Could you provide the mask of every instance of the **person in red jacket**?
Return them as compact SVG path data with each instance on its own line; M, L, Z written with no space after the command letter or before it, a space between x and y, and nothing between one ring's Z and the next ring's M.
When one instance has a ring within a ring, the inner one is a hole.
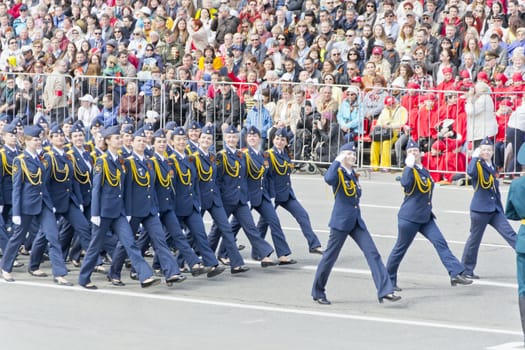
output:
M495 87L493 88L494 96L494 101L495 109L498 110L500 105L501 101L507 98L511 89L512 88L506 85L508 80L508 78L502 73L497 73L494 77Z
M451 67L444 67L442 70L444 78L444 80L439 84L435 87L435 89L442 92L438 93L438 98L439 102L444 102L444 98L445 94L443 94L447 91L452 91L456 90L455 80L453 78L453 68Z
M423 103L418 112L416 123L412 129L415 131L412 135L417 136L419 145L420 145L422 151L428 151L433 141L437 136L437 131L434 127L438 121L438 102L434 93L426 93L423 98Z
M519 107L522 103L523 95L525 91L525 86L522 73L521 72L517 72L512 75L512 84L509 89L509 92L513 99L514 103L514 108L515 108Z

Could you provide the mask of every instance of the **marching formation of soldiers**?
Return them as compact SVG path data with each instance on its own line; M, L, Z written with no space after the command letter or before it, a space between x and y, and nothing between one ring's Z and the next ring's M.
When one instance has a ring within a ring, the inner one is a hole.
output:
M172 122L157 130L147 123L137 130L130 124L102 128L103 121L96 119L88 126L69 118L61 125L51 125L42 117L36 125L24 126L16 119L9 123L3 121L4 146L0 151L1 171L0 208L0 248L3 254L0 264L2 278L9 282L14 281L12 271L19 253L30 255L28 273L36 277L48 277L39 267L47 253L51 263L53 279L58 285L69 286L74 284L67 279L66 260L80 268L78 284L87 289L97 289L90 279L93 272L104 272L112 285L124 286L121 276L126 262L131 265L130 277L139 281L143 288L159 284L161 275L168 286L186 280L185 271L194 276L205 274L210 279L224 272L228 264L233 275L248 272L236 242L236 236L241 227L251 244L252 257L260 261L261 267L296 264L276 213L276 206L282 206L296 218L308 243L310 253L323 254L321 243L312 228L308 214L296 198L291 185L292 161L287 152L287 134L285 129L275 132L273 149L263 152L260 131L252 126L247 133L248 148L237 150L240 136L236 127L226 127L222 130L223 150L213 154L215 130L212 126L202 127L194 121L185 129ZM207 211L213 219L213 226L209 235L202 218ZM154 252L154 259L151 267L144 258L151 246ZM275 248L264 239L269 226ZM255 222L251 212L252 208L260 214L259 222ZM278 259L271 257L275 250ZM104 264L111 264L108 271Z

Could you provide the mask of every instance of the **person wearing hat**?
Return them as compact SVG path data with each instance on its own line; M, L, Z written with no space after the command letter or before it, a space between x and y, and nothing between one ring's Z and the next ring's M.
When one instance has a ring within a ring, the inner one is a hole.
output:
M97 158L93 171L93 182L91 206L91 221L93 225L92 237L89 247L86 252L79 274L79 284L86 289L97 289L96 285L91 282L91 274L97 263L99 255L106 240L106 236L109 230L118 236L120 243L125 249L140 280L142 289L148 287L159 284L160 280L153 276L153 272L142 256L134 241L133 233L127 219L127 213L124 201L125 189L124 178L126 174L123 165L123 159L117 155L122 145L119 127L115 126L103 130L100 134L107 146L107 151Z
M199 139L201 132L201 125L196 121L188 121L187 128L186 126L186 131L188 136L188 140L186 148L186 154L191 155L198 151L199 147Z
M51 145L50 149L44 153L43 161L48 179L48 189L54 206L56 218L62 223L59 238L63 255L66 256L71 242L71 237L63 234L69 226L72 232L79 243L82 250L86 250L89 245L91 233L91 227L89 221L83 213L85 209L83 205L84 201L80 186L80 182L77 181L75 169L71 155L66 153L65 144L65 134L60 126L56 125L51 128L49 138ZM32 252L38 259L33 260L29 267L29 273L34 276L39 277L46 277L45 273L39 269L40 263L47 244L45 237L35 239L32 248ZM89 175L86 176L89 184Z
M332 187L332 191L335 199L329 222L330 234L326 249L319 263L317 268L311 293L313 300L322 305L328 305L332 303L326 298L325 288L332 269L348 236L352 237L365 256L371 272L377 291L377 296L380 303L386 300L393 302L399 301L401 297L394 294L394 287L389 277L380 255L361 215L359 203L362 192L357 175L354 168L357 158L357 152L354 142L349 142L340 147L338 156L328 169L324 177L325 182Z
M198 172L195 166L195 157L186 155L187 137L185 130L181 127L176 127L172 136L174 147L174 152L169 158L172 164L171 169L173 172L173 187L176 194L175 199L175 213L179 222L184 225L187 226L193 237L196 249L200 252L203 264L207 267L207 277L211 278L220 274L225 270L223 266L219 266L219 263L211 247L206 234L206 229L200 212L202 205L199 194Z
M9 238L7 234L6 227L7 222L11 226L11 221L12 195L13 184L12 179L13 171L12 166L14 158L20 153L17 147L17 129L15 125L11 124L6 124L2 127L2 131L4 144L0 151L0 214L0 248L4 252Z
M474 191L470 206L470 217L471 221L470 230L470 234L465 244L463 252L462 261L465 267L464 276L468 278L475 279L480 278L474 272L477 262L479 248L487 225L492 226L505 240L514 250L517 237L514 230L509 223L504 213L496 168L492 162L494 151L494 147L490 138L486 137L481 142L479 147L475 149L472 155L472 160L468 163L467 173L472 179L472 184Z
M453 75L454 71L455 70L451 67L444 67L442 70L443 78L442 82L436 85L435 90L440 91L442 92L438 94L438 98L440 101L444 101L444 93L447 91L453 91L457 90L456 82Z
M166 229L167 233L170 238L169 242L173 243L173 248L178 249L181 256L191 269L192 276L196 277L206 272L204 265L191 247L187 238L182 232L180 223L175 213L175 192L173 184L171 161L166 157L167 135L161 128L154 133L153 142L155 152L151 159L155 173L155 181L154 186L158 200L159 218ZM156 256L154 261L158 260Z
M144 229L140 235L149 238L153 247L163 275L168 286L187 280L181 274L175 258L167 245L166 238L159 215L159 204L154 186L156 179L156 173L152 161L145 155L146 143L146 135L144 129L138 129L133 136L133 154L124 160L124 166L126 170L124 178L124 202L126 217L131 227L131 232L138 232L140 224ZM121 275L126 256L126 251L120 243L113 254L113 261L108 279L114 286L124 286ZM137 244L140 251L145 251L148 239L139 239Z
M410 113L408 124L410 131L410 135L413 139L418 140L421 150L425 152L430 151L430 147L433 140L437 139L437 131L434 127L438 120L438 115L439 111L438 107L439 103L435 94L430 92L424 94L421 99L422 103L417 110Z
M149 159L154 154L153 143L153 136L155 131L154 126L152 123L146 122L143 126L144 133L146 138L146 147L144 152Z
M523 199L525 195L525 177L521 175L521 177L514 179L510 185L507 197L505 212L506 219L520 221L521 224L517 233L515 249L517 258L516 261L518 289L518 300L522 329L525 336L525 239L525 202ZM517 156L519 164L525 164L525 148L521 148Z
M375 63L375 70L377 74L381 76L387 81L390 79L391 73L391 66L388 60L384 58L383 52L383 48L379 46L375 46L371 52L370 60L369 61Z
M275 133L273 140L273 146L265 155L269 163L270 175L273 181L275 193L275 206L280 206L291 214L295 219L299 225L303 234L307 241L310 253L315 254L323 254L321 244L316 234L314 233L308 213L297 199L292 187L290 178L294 165L288 154L287 145L288 147L288 134L286 128L279 128ZM262 232L266 233L269 224L260 221L258 227L262 227Z
M260 150L262 137L260 131L254 126L250 126L247 131L247 147L243 152L245 156L247 167L247 180L250 208L257 211L261 219L265 221L270 227L272 239L278 258L279 265L285 265L296 264L295 260L288 257L291 253L279 219L271 200L271 182L269 175L268 159L265 159L263 154ZM240 230L241 226L236 222L233 226L233 230L235 234ZM252 250L252 256L260 260L260 258L255 250Z
M216 160L217 167L216 171L217 175L217 182L220 192L224 209L227 217L233 214L245 233L252 246L252 249L261 260L261 267L265 268L271 266L278 265L270 257L274 250L270 244L264 240L264 234L256 226L248 205L250 198L248 188L247 180L249 169L253 170L247 162L246 154L236 149L239 141L239 131L233 126L228 126L224 131L224 147L221 151L217 153ZM210 234L210 241L214 241L219 233L218 230L213 230Z
M133 125L125 125L123 126L122 126L120 131L122 136L123 144L119 152L121 153L119 153L124 159L130 157L132 154L133 150L132 146L133 140L133 136L135 132L135 129Z
M498 126L495 114L494 103L491 94L491 89L489 85L483 82L478 81L473 89L467 94L467 98L465 106L466 116L467 133L466 142L473 142L473 149L477 148L485 137L494 137L498 131Z
M398 213L398 237L387 262L386 268L396 291L400 291L397 282L397 275L400 263L418 232L430 241L435 248L443 264L449 273L451 286L468 285L473 282L462 275L466 267L454 256L435 221L435 216L432 211L432 198L434 183L427 169L422 166L421 159L420 146L411 138L406 147L407 156L405 160L406 167L404 169L400 180L405 196Z
M100 111L96 105L96 100L89 93L79 98L81 105L77 112L77 120L81 120L84 124L88 125L91 124L92 120L96 118L100 113Z
M391 167L391 151L393 146L398 138L400 128L406 124L408 120L408 113L405 107L401 106L394 96L387 96L384 100L384 108L377 120L376 124L372 130L372 139L373 137L370 156L370 163L374 171L378 171L379 166L383 172L389 172Z
M239 97L232 89L232 80L228 77L221 77L218 86L218 90L211 101L209 101L207 105L206 122L211 123L215 126L215 130L217 134L222 133L222 129L223 129L230 125L239 125L241 120L240 111L241 105Z
M197 173L198 173L201 205L201 216L208 212L211 216L214 223L212 231L208 237L212 250L216 250L220 238L222 238L221 250L224 254L219 253L219 260L226 265L230 265L232 274L243 273L249 270L240 254L235 241L235 236L224 207L217 182L218 173L214 155L211 151L211 147L213 147L214 135L213 127L209 126L204 126L199 138L199 149L194 153Z
M44 164L37 155L41 147L41 140L40 135L43 130L36 126L26 126L24 134L26 148L24 152L14 159L12 169L13 176L12 209L12 221L14 225L14 230L3 252L3 256L0 262L2 278L10 283L14 281L11 271L19 248L25 239L26 234L34 220L43 228L37 234L35 241L47 240L48 244L54 282L59 285L68 286L73 286L65 277L68 271L65 265L58 238L58 230L54 213L55 209L47 185L48 178ZM33 254L37 252L32 251L30 263L40 258Z
M241 131L241 148L246 144L245 142L246 134L248 130L252 126L260 130L261 135L260 150L266 148L267 142L268 132L272 125L273 121L269 111L264 105L264 99L262 94L256 93L253 97L254 103L253 107L248 111L244 125Z

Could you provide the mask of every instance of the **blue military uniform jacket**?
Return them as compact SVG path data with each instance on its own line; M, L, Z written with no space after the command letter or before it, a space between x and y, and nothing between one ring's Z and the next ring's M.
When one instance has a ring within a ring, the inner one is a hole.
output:
M195 154L196 166L199 177L199 182L202 210L208 210L214 205L222 208L223 204L216 178L217 176L217 168L215 162L215 155L211 153L205 154L200 148Z
M18 150L16 149L13 150L6 146L4 146L0 151L0 205L12 205L12 192L13 188L12 181L12 166L14 158L19 154Z
M324 177L326 183L330 185L334 194L335 200L329 223L329 227L342 231L351 231L357 226L366 229L366 226L361 216L359 204L361 193L361 188L357 177L353 169L350 171L343 167L339 161L334 161L329 168Z
M133 152L132 150L127 148L124 146L123 145L119 151L119 155L123 157L125 159L131 156Z
M128 157L125 161L126 174L124 183L125 193L124 198L126 214L130 216L142 218L151 215L157 215L159 211L158 208L157 194L155 190L155 171L153 167L153 162L149 159L145 157L141 160L137 154L133 153L132 156Z
M269 175L270 175L269 166L269 160L264 158L264 156L257 151L250 147L244 151L246 160L247 181L248 193L251 206L256 207L260 206L263 198L265 198L270 202L272 197L270 193L271 181Z
M475 191L470 205L470 210L478 212L491 212L498 211L502 213L504 212L501 200L501 195L499 189L499 182L497 179L496 170L484 161L476 157L472 159L468 166L467 173L472 179L472 185Z
M199 150L198 144L193 143L193 141L189 140L188 141L185 152L189 155L193 155L195 153Z
M273 190L272 194L275 193L275 202L286 202L289 198L296 199L291 183L291 178L290 178L293 168L293 163L285 150L281 153L274 147L268 152L268 156L272 182L273 186Z
M242 152L230 149L229 147L226 147L217 154L216 165L217 163L217 182L220 189L223 204L232 206L236 206L240 204L245 204L249 201L246 177L246 167L245 158Z
M155 172L155 187L159 208L159 212L165 212L169 210L175 210L175 193L173 181L174 172L173 165L173 160L169 159L165 153L163 160L159 154L155 153L151 159Z
M34 159L30 152L24 151L25 152L14 159L12 171L13 171L13 195L12 193L13 205L12 210L13 216L30 215L37 215L41 213L44 205L53 210L53 204L46 185L47 179L46 170L43 163L39 160Z
M74 177L80 188L81 198L81 203L85 206L89 205L91 202L92 172L93 164L93 160L89 152L84 149L80 149L74 147L67 153L70 155L74 169Z
M123 159L119 157L115 161L109 151L98 157L93 172L93 183L91 207L91 216L98 216L112 219L116 219L122 215L126 216L123 197L123 185L125 174L125 169L123 165Z
M64 151L62 155L53 146L49 151L44 154L44 163L49 179L47 183L48 188L52 201L57 213L66 213L72 203L78 207L82 204L82 196L79 185L74 179L74 169L72 161L67 157L71 157Z
M401 184L404 189L405 195L403 202L398 213L398 218L417 223L425 223L436 217L432 212L432 198L434 183L427 169L418 167L416 164L414 168L406 167L404 168L401 179Z
M520 178L513 180L510 186L509 191L507 198L506 208L505 213L506 217L510 220L521 220L525 219L525 177L520 177ZM519 229L515 248L518 253L525 254L525 225L523 221Z
M181 217L190 216L193 212L195 210L200 213L201 209L200 192L196 168L194 165L194 160L192 156L182 156L177 152L174 153L170 158L174 163L174 176L173 180L176 195L175 208L176 215Z

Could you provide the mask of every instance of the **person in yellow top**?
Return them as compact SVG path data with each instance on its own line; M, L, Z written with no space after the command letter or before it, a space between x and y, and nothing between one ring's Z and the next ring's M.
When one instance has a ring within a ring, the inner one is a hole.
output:
M384 101L385 107L379 116L376 124L371 133L373 138L371 149L371 165L374 171L377 171L380 166L383 172L388 172L391 165L391 149L398 137L400 127L407 122L408 114L407 110L397 102L395 98L391 96L387 96ZM382 133L378 132L381 127Z

